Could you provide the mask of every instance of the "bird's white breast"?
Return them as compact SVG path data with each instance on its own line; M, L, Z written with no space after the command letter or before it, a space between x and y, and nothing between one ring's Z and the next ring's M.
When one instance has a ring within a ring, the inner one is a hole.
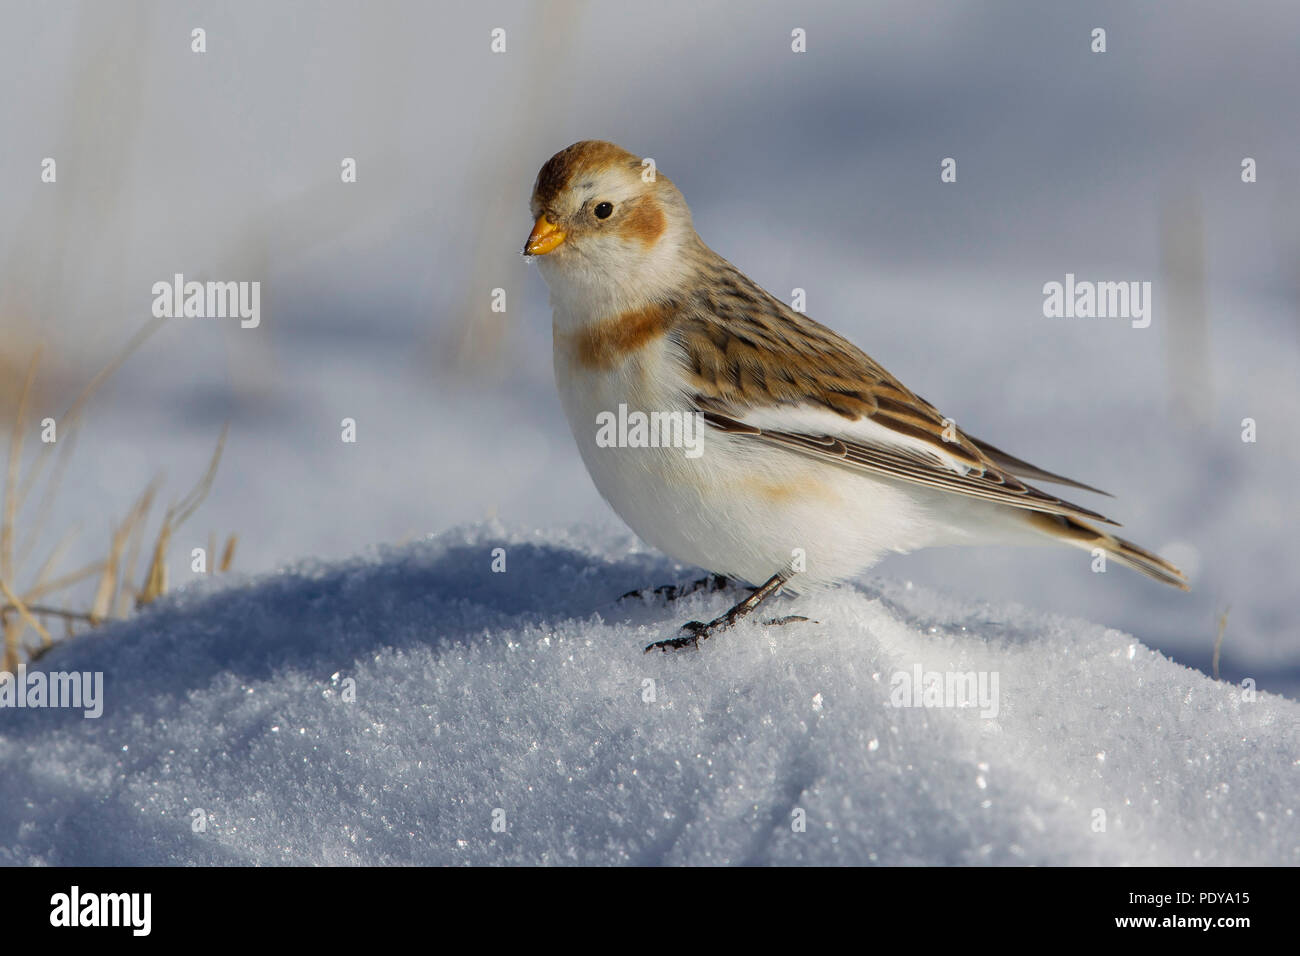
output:
M682 447L604 447L599 423L626 412L693 414L688 386L670 338L658 337L611 367L594 367L573 348L570 330L582 324L572 316L556 315L554 361L559 395L583 459L601 495L642 539L680 561L758 584L792 563L805 569L789 583L793 590L824 586L854 574L890 551L906 551L932 543L933 531L924 499L898 483L877 479L745 437L704 426L697 458Z

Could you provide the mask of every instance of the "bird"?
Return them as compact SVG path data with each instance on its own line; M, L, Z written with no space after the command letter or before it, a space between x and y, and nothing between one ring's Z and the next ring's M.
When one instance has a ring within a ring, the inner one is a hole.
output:
M1036 487L1036 482L1105 494L1084 483L1044 470L967 433L848 340L764 290L700 239L684 196L654 163L610 142L586 139L560 150L540 167L529 202L533 225L522 252L546 281L552 310L553 364L560 400L581 456L600 495L641 539L675 559L752 587L754 591L712 622L688 621L677 635L644 648L668 651L692 647L735 624L777 593L816 593L843 583L887 555L938 546L982 544L1064 544L1095 552L1178 589L1189 589L1183 572L1156 554L1111 533L1116 521Z

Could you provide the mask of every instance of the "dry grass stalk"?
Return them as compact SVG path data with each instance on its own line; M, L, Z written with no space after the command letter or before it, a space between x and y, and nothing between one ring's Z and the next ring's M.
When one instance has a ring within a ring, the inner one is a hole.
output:
M166 592L168 585L166 555L170 545L171 528L169 516L165 516L158 535L142 588L136 595L136 608L141 607L151 603Z
M51 551L37 573L33 587L38 587L48 581L49 577L62 559L67 549L77 534L79 529L75 527L68 530Z
M137 607L147 605L166 592L167 584L166 556L173 532L179 529L201 504L209 492L217 470L229 429L227 424L222 431L207 470L201 479L185 498L169 508L164 516L147 573L144 587L135 599Z
M76 533L76 528L65 534L48 555L29 587L17 591L11 586L15 567L32 550L49 513L64 471L83 410L96 391L162 323L158 320L146 324L114 359L89 382L57 423L59 440L41 445L33 464L20 484L19 477L27 417L40 351L33 355L19 393L0 505L0 633L3 639L0 669L13 672L27 651L34 660L56 643L41 620L52 617L64 622L65 638L75 635L74 625L97 626L114 614L124 618L131 605L148 604L166 591L166 558L172 535L201 505L212 487L229 428L222 431L209 466L195 487L165 513L142 588L137 591L131 585L146 522L158 490L157 480L149 484L112 534L107 556L73 572L55 577L54 572ZM41 504L23 547L15 550L17 523L27 497L52 460L56 464L43 490ZM84 612L36 601L98 576L90 608ZM227 571L233 559L235 535L229 536L219 569ZM29 627L40 638L40 646L32 650L24 646L23 635Z
M145 520L155 492L156 482L152 482L137 500L120 527L114 530L111 539L109 556L104 563L89 614L93 623L97 624L108 618L112 613L120 587L129 589L129 580L126 576L130 568L122 558L132 537L138 537L139 531Z
M38 598L64 590L103 571L104 559L100 559L75 571L54 580L28 588L24 593L24 599L30 602Z
M119 619L126 617L136 597L136 593L130 583L134 577L146 517L150 510L159 485L156 480L148 486L137 501L128 520L131 528L121 575L122 582L113 613Z
M0 577L0 589L9 605L13 607L24 622L39 634L43 645L46 649L54 644L48 632L34 616L18 596L14 594L5 578ZM9 629L7 627L3 663L0 669L12 673L16 672L19 662L18 654L20 647L16 636L21 633L21 628L14 632L12 641Z
M144 342L160 328L166 319L151 319L132 337L114 359L97 373L57 421L62 434L58 442L41 445L32 466L18 491L15 507L20 508L52 458L62 452L58 465L59 471L47 485L33 524L32 537L36 535L42 526L61 481L62 470L66 465L76 429L87 402L98 390ZM11 458L10 466L16 474L15 458ZM22 420L15 425L16 431L22 428Z
M229 571L232 564L236 546L237 538L236 534L231 534L228 538L223 552L219 568L220 572L225 573Z
M0 512L0 579L11 580L13 575L14 532L21 493L18 487L18 474L28 405L40 352L38 348L30 361L20 393L12 432L4 486L3 508Z
M0 622L3 626L3 651L0 655L0 670L15 674L20 658L21 645L20 638L27 625L21 616L11 615L0 615Z

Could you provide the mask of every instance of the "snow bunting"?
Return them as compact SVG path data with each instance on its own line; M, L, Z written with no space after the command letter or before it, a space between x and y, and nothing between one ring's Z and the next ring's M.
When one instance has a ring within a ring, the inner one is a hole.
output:
M938 545L1057 542L1103 553L1164 583L1187 589L1183 572L1154 554L1099 527L1116 522L1032 486L1029 480L1097 490L1032 465L965 433L851 343L772 296L702 242L680 190L639 157L611 143L585 140L556 153L540 170L530 201L534 225L524 248L549 286L553 311L554 367L560 397L583 459L601 495L642 539L679 560L757 586L753 593L715 621L685 624L683 636L649 646L665 649L694 645L748 613L777 591L825 588L851 576L888 554Z

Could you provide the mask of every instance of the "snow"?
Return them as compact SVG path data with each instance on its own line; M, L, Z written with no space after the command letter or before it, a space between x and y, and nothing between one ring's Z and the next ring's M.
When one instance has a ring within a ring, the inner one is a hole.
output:
M584 527L525 532L486 522L340 562L304 562L270 574L189 585L136 617L60 647L39 661L44 669L104 672L105 711L96 721L69 710L9 710L0 716L0 861L7 864L866 864L1300 864L1300 703L1210 680L1116 630L1012 606L974 603L886 578L870 578L822 596L781 600L779 610L815 619L778 627L748 622L689 653L645 655L641 648L687 619L713 616L734 597L699 593L675 602L618 596L631 589L689 579L693 574L621 537ZM996 717L976 707L897 707L896 675L971 672L997 680ZM492 571L496 548L504 549L505 572Z

